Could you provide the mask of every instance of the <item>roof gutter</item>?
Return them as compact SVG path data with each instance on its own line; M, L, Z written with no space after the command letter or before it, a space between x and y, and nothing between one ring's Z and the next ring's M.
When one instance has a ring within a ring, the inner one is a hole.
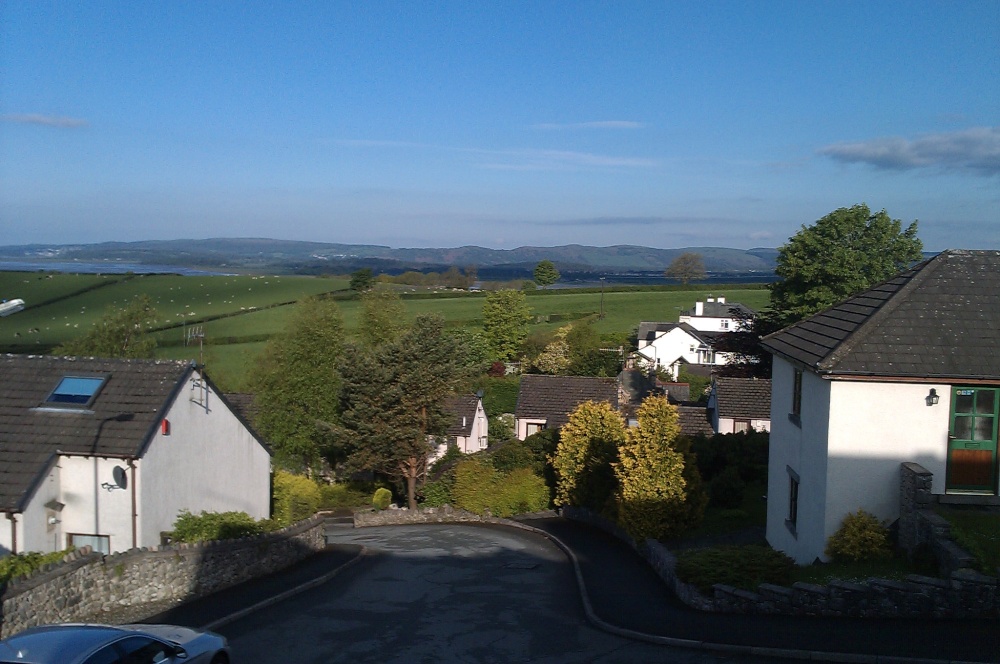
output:
M818 375L825 380L840 381L869 382L879 382L921 384L941 383L977 385L1000 385L1000 378L979 376L974 377L964 376L889 376L870 373L838 373L818 371Z

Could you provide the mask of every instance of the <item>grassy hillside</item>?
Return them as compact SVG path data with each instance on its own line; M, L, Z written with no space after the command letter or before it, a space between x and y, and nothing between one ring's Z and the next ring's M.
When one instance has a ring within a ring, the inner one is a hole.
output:
M210 374L227 390L241 389L267 339L285 328L299 301L311 295L331 294L338 299L348 334L356 333L361 303L349 292L345 279L291 276L59 275L0 272L0 290L6 298L21 297L29 305L23 312L0 319L0 351L20 353L48 352L55 346L82 335L112 306L122 306L140 293L150 296L161 318L161 327L156 333L160 358L198 359L200 344L186 344L190 328L199 326L204 334L204 358ZM696 300L715 295L761 310L768 302L768 291L760 287L712 288L694 286L684 289L610 289L603 294L603 320L598 317L602 309L602 294L596 290L564 290L531 292L527 300L535 317L531 331L549 331L574 320L590 319L598 332L630 332L642 321L676 321L680 311L692 308ZM423 313L440 313L452 327L480 328L485 294L448 292L404 294L404 304L409 319Z

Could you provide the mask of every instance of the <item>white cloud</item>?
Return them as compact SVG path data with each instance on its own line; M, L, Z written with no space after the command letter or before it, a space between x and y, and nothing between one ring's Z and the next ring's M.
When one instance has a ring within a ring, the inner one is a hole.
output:
M847 163L864 163L880 168L892 170L909 170L921 168L935 168L947 171L970 171L989 176L1000 175L1000 127L975 127L960 131L922 135L912 140L900 137L888 137L856 142L834 144L820 149L819 154Z
M31 124L63 128L73 128L85 126L89 123L86 120L68 117L37 114L7 114L0 116L0 120L7 122L22 124Z

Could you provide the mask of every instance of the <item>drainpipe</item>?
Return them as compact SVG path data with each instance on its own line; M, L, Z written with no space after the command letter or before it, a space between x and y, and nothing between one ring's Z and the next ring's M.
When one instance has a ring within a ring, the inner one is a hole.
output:
M11 554L18 554L17 545L17 537L16 522L14 513L8 512L6 515L11 524Z
M130 470L131 508L132 549L138 548L137 541L137 501L136 478L136 468L134 459L127 459L126 462Z

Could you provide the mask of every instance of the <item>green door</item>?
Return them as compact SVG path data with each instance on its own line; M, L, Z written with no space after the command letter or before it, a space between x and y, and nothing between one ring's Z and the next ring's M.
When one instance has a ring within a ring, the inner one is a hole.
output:
M998 410L1000 406L1000 389L956 387L952 392L952 405L946 489L950 491L962 491L995 494L997 487L997 448Z

